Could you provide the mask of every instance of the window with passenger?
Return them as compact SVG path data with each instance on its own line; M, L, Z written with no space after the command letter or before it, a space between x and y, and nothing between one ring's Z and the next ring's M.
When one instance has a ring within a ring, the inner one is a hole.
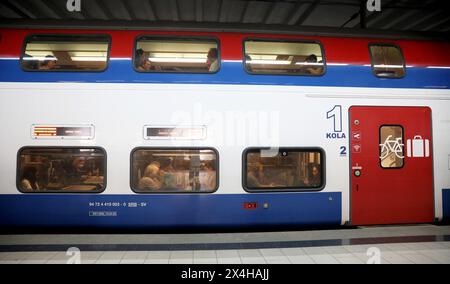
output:
M212 192L216 191L218 187L218 155L216 151L212 149L171 149L137 148L131 155L132 170L131 187L136 193L148 193L171 192L177 193Z
M27 71L84 71L88 72L98 71L102 71L107 68L110 39L105 35L33 35L26 38L21 61L22 68Z
M137 39L134 57L134 67L137 72L170 72L193 73L214 73L218 71L220 67L220 54L217 40L206 38L176 38L158 37L144 36Z
M27 193L54 192L68 193L75 192L102 192L105 188L106 162L106 154L103 149L99 148L54 147L25 147L20 150L18 154L18 173L17 180L19 191Z
M323 50L320 44L315 42L280 41L260 39L250 39L244 41L244 66L247 72L254 74L304 75L315 76L323 75L325 71L325 60Z
M244 177L243 182L244 188L248 191L277 191L275 190L285 191L319 190L323 188L324 184L324 154L321 149L311 148L289 148L276 150L256 148L250 148L244 154Z

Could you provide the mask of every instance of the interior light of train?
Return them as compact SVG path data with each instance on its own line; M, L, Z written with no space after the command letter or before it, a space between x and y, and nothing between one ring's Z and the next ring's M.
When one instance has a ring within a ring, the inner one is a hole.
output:
M34 56L32 57L24 57L23 60L31 60L35 61L35 60L39 61L54 60L58 60L57 58L53 56L53 57L38 56Z
M393 68L402 69L404 68L403 65L388 65L383 64L379 65L374 65L375 68Z
M148 140L149 139L178 139L197 140L206 139L206 126L144 126L144 138Z
M296 62L295 65L300 65L315 66L323 66L323 63L306 62L305 62Z
M165 62L172 63L170 62L185 63L206 63L206 59L204 58L162 58L150 57L149 60L153 62Z
M206 60L207 58L207 54L203 53L187 53L189 54L183 53L162 53L156 52L158 53L152 53L151 59L152 58L201 58Z
M32 125L31 130L31 135L33 139L72 139L89 140L94 138L94 125Z
M291 61L287 60L249 60L251 61L246 61L246 63L253 64L266 64L283 65L287 65L291 64Z
M96 57L90 56L92 57L86 56L74 56L70 58L74 61L107 61L107 58L105 57Z

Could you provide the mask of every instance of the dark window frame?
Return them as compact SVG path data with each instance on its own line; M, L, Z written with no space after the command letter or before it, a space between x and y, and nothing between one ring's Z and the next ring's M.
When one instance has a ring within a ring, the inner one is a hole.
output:
M287 76L310 77L323 77L327 72L327 63L325 51L323 45L320 41L316 40L304 40L300 39L282 38L275 38L253 37L245 37L242 41L242 60L243 68L246 73L251 75L282 76ZM309 74L292 74L286 73L288 74L272 73L260 73L249 71L246 67L246 62L245 55L246 57L245 43L246 41L269 42L280 42L295 43L318 44L320 47L322 53L323 63L323 70L322 74L317 75Z
M391 43L372 42L368 44L368 49L371 63L371 67L372 73L376 78L383 79L401 79L407 76L406 72L407 74L406 61L403 52L400 46L396 44L392 43ZM403 75L399 77L395 76L396 77L390 76L380 76L376 74L374 65L374 60L373 55L371 49L372 46L391 47L393 47L397 49L400 53L401 59L402 59L403 71Z
M401 167L383 167L382 165L382 161L380 157L381 155L381 147L379 146L378 149L378 163L381 169L386 170L399 170L404 168L406 162L405 151L406 147L404 139L405 134L403 125L397 124L383 124L381 125L380 125L378 133L379 141L379 145L384 141L381 141L381 129L384 127L400 127L402 131L402 143L404 144L403 149L403 154L404 158L403 159L403 163Z
M194 36L184 35L180 36L172 35L159 35L143 34L137 36L134 40L134 44L132 52L133 52L131 64L134 71L141 74L154 74L152 73L159 74L207 74L211 75L216 74L221 70L222 65L221 54L222 56L221 47L221 43L219 38L214 36ZM217 70L213 72L192 72L170 71L157 71L159 70L149 71L145 72L137 70L137 69L134 63L136 58L135 58L138 42L143 39L166 40L178 41L182 42L191 41L196 41L201 42L201 40L209 41L213 41L217 44L218 56L218 63L219 65Z
M106 71L109 67L110 63L110 59L112 39L110 34L28 34L24 39L22 46L19 63L22 70L26 72L53 72L57 73L59 72L80 73L101 73ZM104 37L107 41L108 46L107 51L107 59L105 68L101 70L75 70L77 69L69 70L63 70L59 69L51 70L39 70L29 69L25 68L23 63L27 45L33 37L52 37L64 39L73 38L91 38L95 39L97 37Z
M302 152L316 152L320 153L321 178L322 182L321 187L281 187L259 188L251 188L247 186L247 153L258 152L265 149L270 149L270 147L249 147L243 150L242 157L242 186L245 191L249 193L257 193L290 192L294 193L309 192L318 192L323 190L326 186L326 154L324 149L320 147L281 147L277 150L280 152L286 151L295 152L293 151Z
M218 191L220 186L220 158L219 153L217 149L212 147L159 147L151 146L153 147L138 146L140 147L133 148L130 154L130 179L129 179L131 191L137 194L145 194L143 195L152 194L171 194L169 195L178 194L212 194ZM143 192L138 189L133 187L133 156L135 152L140 150L161 150L165 151L176 150L184 151L193 150L211 150L215 153L216 157L215 161L216 181L216 188L212 191L173 191L161 190L149 191Z
M24 146L19 149L17 153L16 166L16 187L19 192L23 194L74 194L99 194L105 192L107 188L107 154L106 150L102 147L96 146L88 147L90 146L79 146L81 147L75 146ZM50 190L28 191L23 191L20 186L21 178L19 175L20 171L20 156L22 152L27 149L56 149L93 149L100 150L104 156L103 164L103 186L101 190L85 191L77 190L79 191L71 191L59 189L57 190Z

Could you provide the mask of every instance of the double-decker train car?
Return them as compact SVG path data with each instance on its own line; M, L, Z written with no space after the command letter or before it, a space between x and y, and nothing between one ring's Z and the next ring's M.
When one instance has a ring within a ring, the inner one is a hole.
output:
M14 228L36 227L69 228L242 228L272 226L361 225L421 223L438 222L450 218L450 43L445 41L357 36L244 32L73 29L1 28L0 33L0 200L0 226Z

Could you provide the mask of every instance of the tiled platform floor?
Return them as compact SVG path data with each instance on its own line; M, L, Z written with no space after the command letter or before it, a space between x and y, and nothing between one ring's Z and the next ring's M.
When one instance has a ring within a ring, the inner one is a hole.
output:
M95 251L81 252L81 264L87 264L365 264L369 259L367 253L368 249L374 247L380 250L381 264L450 264L450 242L421 242L419 243L402 243L371 245L358 245L292 248L258 249L233 250L165 251ZM70 257L64 252L0 252L0 264L27 264L31 263L46 264L65 264Z
M0 264L15 263L19 264L32 263L65 264L72 258L65 253L68 248L75 247L81 250L80 259L83 264L129 263L152 264L262 264L306 263L311 264L331 263L335 264L356 263L362 264L370 262L378 252L380 262L385 264L414 263L428 264L441 263L450 264L450 226L438 226L429 224L417 225L361 227L349 229L264 232L213 233L148 234L11 234L0 235Z

